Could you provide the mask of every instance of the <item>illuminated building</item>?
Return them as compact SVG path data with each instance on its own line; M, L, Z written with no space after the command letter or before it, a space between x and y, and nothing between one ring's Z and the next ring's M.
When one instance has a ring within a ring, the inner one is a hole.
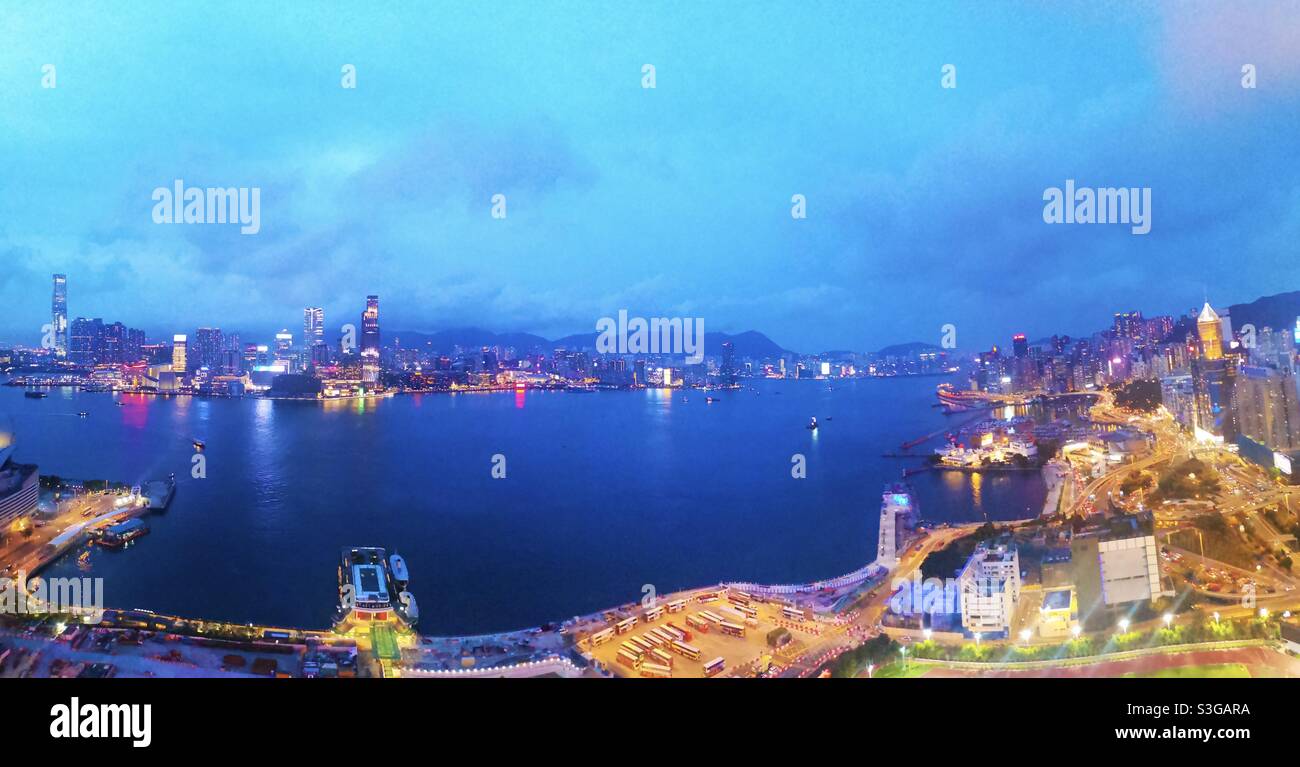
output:
M66 357L68 352L68 328L66 290L66 276L62 274L53 274L52 322L54 349L56 356L60 358Z
M172 359L172 372L179 377L183 377L187 370L187 336L182 334L177 334L173 336Z
M1028 345L1025 334L1021 333L1013 336L1013 356L1016 358L1024 358L1028 356Z
M1197 329L1201 342L1204 359L1209 360L1220 360L1223 356L1223 333L1221 319L1207 301L1197 319Z
M11 458L14 448L15 440L12 424L7 417L0 416L0 533L17 518L36 510L39 498L39 478L36 465L15 464Z
M71 325L71 336L68 355L72 362L83 365L92 365L97 362L102 351L103 343L103 319L76 318Z
M369 295L367 299L367 305L362 317L362 334L360 348L362 375L362 383L375 386L379 380L380 358L379 299L377 295Z
M1236 399L1239 433L1273 450L1289 451L1300 447L1300 405L1297 401L1296 377L1290 373L1257 366L1242 366L1236 385Z
M1008 634L1020 597L1021 580L1018 553L1015 547L983 543L977 547L958 578L963 629L972 634L978 633L985 637Z
M324 338L324 309L319 307L306 307L304 311L304 344L308 350L308 358L311 365L323 365L328 363L328 350Z
M211 371L216 371L220 370L222 344L222 331L218 328L201 328L196 331L196 338L193 356L194 370L205 368Z
M1099 528L1077 532L1071 541L1071 559L1080 619L1091 628L1101 628L1108 624L1112 608L1144 602L1154 602L1163 594L1159 575L1159 560L1151 516L1147 515L1118 518L1104 522Z

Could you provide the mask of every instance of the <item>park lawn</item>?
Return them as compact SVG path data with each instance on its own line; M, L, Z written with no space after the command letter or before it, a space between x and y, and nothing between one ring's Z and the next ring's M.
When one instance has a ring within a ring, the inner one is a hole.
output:
M900 663L895 662L881 667L873 672L872 678L915 678L924 676L931 669L927 666L920 664L907 664L906 668ZM859 677L867 677L865 669Z
M1250 678L1251 674L1247 666L1239 663L1192 665L1163 669L1157 672L1144 674L1130 673L1125 674L1124 678Z

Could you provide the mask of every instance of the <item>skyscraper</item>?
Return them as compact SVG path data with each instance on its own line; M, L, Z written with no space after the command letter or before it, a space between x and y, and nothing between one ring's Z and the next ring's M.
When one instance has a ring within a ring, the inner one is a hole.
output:
M176 334L173 339L172 362L172 369L178 378L183 377L187 370L187 336L183 334Z
M68 328L66 290L66 276L62 274L53 274L52 312L52 322L54 338L54 350L57 357L62 358L66 357L68 352Z
M310 347L318 343L324 343L324 315L323 308L315 307L306 307L304 311L304 329L303 342L305 346Z
M1200 314L1197 319L1197 329L1201 342L1205 359L1210 360L1217 360L1223 358L1223 334L1221 321L1218 315L1206 301Z
M367 305L362 317L362 334L360 346L362 373L362 382L368 384L375 384L379 382L380 353L379 306L379 299L377 295L369 295L367 299Z
M721 346L722 350L722 360L720 370L720 375L721 383L726 386L731 386L736 384L736 372L734 362L734 344L729 340L723 342Z
M1013 335L1013 353L1015 358L1024 358L1028 356L1028 344L1025 334L1021 333Z
M222 331L218 328L199 328L196 333L196 339L194 353L194 369L206 368L213 373L217 373L221 370Z

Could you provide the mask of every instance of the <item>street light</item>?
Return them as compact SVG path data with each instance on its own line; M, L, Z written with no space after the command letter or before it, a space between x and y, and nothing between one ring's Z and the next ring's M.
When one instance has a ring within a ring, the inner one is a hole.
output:
M1218 624L1220 620L1220 615L1216 610L1212 615L1213 619L1216 624Z
M1175 616L1171 613L1165 613L1163 616L1163 621L1167 629L1170 626Z
M1121 633L1126 633L1130 624L1129 618L1122 618L1119 622L1119 626Z
M932 629L928 628L923 630L923 635L925 640L928 641L932 638Z
M1259 608L1259 617L1262 619L1267 619L1269 616L1269 610L1266 608Z
M1082 631L1082 625L1076 624L1071 627L1071 632L1073 636L1077 639L1080 635Z
M1021 630L1019 634L1021 640L1027 643L1032 635L1031 630L1027 628Z

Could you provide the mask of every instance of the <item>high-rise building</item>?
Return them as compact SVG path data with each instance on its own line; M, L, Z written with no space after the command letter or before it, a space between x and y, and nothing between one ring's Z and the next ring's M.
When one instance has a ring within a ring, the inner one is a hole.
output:
M968 633L995 636L1008 634L1020 599L1021 584L1018 554L1015 546L986 543L978 546L959 576L960 609L963 627Z
M68 350L68 356L71 361L80 365L93 365L97 363L103 350L103 340L104 332L102 319L78 318L71 323L71 334Z
M222 338L222 331L218 328L201 328L196 331L196 339L193 352L193 367L196 371L201 368L206 368L213 373L218 373L221 369L223 343Z
M187 336L183 334L177 334L173 336L172 359L172 372L179 378L183 376L187 371Z
M57 357L62 358L66 357L69 350L66 287L66 276L62 274L53 274L52 317L54 351Z
M1273 450L1288 451L1300 448L1300 403L1297 399L1297 378L1290 373L1258 366L1242 366L1236 384L1236 401L1239 433Z
M379 299L377 295L369 295L367 299L367 304L362 316L362 334L360 346L360 351L363 383L370 384L377 384L379 380L380 358Z
M1206 360L1217 360L1223 358L1223 332L1221 319L1207 301L1197 319L1197 331L1201 341L1202 352Z
M1024 358L1028 356L1028 344L1025 334L1021 333L1013 335L1013 353L1015 358Z
M304 311L304 329L303 342L305 346L310 347L318 343L324 343L324 309L319 307L306 307Z
M721 383L726 386L731 386L735 385L737 376L734 361L734 344L729 340L722 343L722 359L720 371L720 375Z

